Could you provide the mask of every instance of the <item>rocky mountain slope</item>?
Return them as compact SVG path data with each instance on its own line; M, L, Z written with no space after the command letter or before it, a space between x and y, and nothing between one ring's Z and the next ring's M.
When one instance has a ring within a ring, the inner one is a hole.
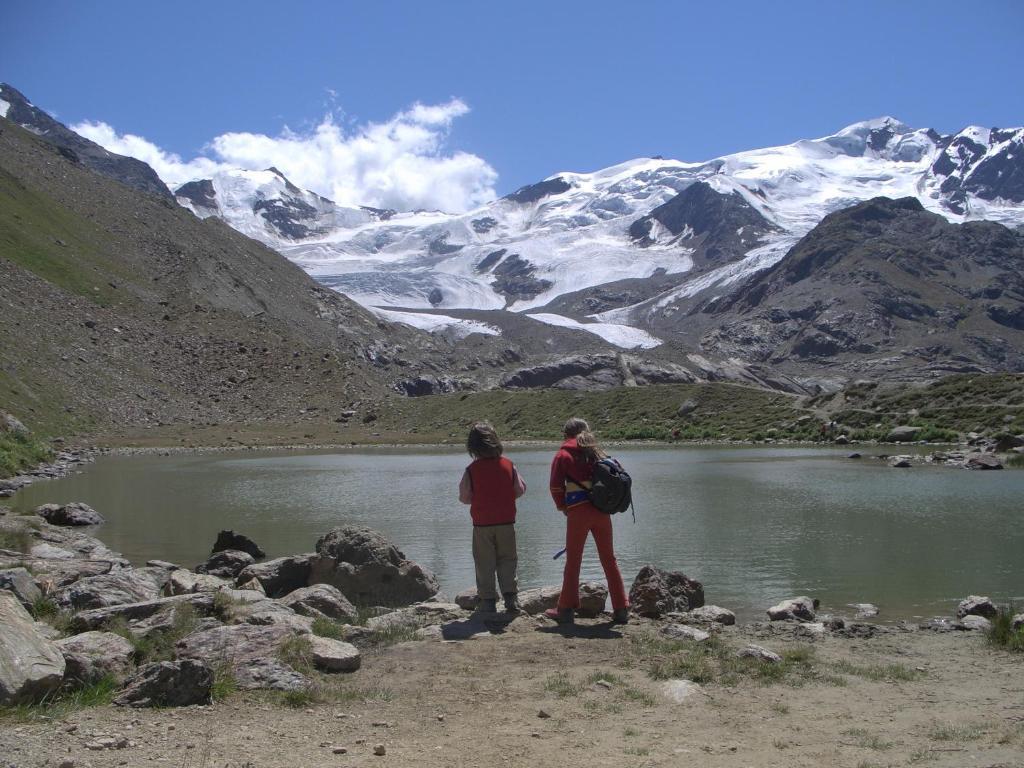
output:
M396 381L413 375L447 373L464 367L467 358L485 367L504 362L486 337L476 336L456 348L449 339L386 323L341 295L322 286L278 254L214 219L201 221L166 196L147 194L93 172L81 152L72 154L7 120L0 119L0 352L0 406L43 431L137 425L284 422L334 419L347 410L358 419L369 403L391 391Z
M277 171L236 171L188 184L176 191L179 201L201 216L217 216L288 256L320 281L372 308L387 308L388 317L423 327L465 322L467 310L490 312L489 328L463 326L465 330L505 333L501 319L509 310L545 324L590 332L616 348L652 348L687 332L668 317L682 322L692 298L727 294L748 277L770 267L828 214L877 196L918 198L923 207L954 223L984 219L1016 226L1024 222L1024 129L987 129L970 127L953 136L910 128L891 117L854 124L831 136L694 163L646 157L592 173L560 173L463 215L342 208L292 185Z

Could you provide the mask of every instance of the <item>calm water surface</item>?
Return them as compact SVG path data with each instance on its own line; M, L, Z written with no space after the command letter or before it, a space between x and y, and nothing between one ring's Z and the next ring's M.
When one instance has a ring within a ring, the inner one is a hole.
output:
M634 476L637 523L625 514L615 518L616 549L627 584L644 563L681 571L704 582L707 602L729 607L750 619L781 598L804 593L821 598L823 609L840 610L849 602L874 602L888 619L950 613L958 599L972 592L1024 603L1024 471L974 472L932 466L895 471L872 459L848 460L844 452L815 448L625 448L614 451ZM433 569L448 595L473 585L468 508L457 503L457 484L468 458L452 450L364 449L346 451L123 457L103 457L81 474L28 487L13 498L14 507L24 509L48 502L84 501L104 514L108 522L96 532L104 542L138 564L154 557L192 566L204 560L220 528L232 528L254 538L271 557L312 551L319 535L342 523L363 523L388 535L411 558ZM529 487L520 503L517 527L522 588L560 583L561 563L551 556L563 546L564 522L548 497L548 469L553 450L509 450ZM584 578L603 578L591 542L584 560Z

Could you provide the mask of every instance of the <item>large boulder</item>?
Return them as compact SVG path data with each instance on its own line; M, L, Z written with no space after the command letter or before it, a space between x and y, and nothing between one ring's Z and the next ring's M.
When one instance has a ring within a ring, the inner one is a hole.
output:
M358 616L357 610L337 588L327 584L316 584L312 586L301 588L292 592L280 599L281 603L287 606L297 613L313 618L320 617L349 622L356 620Z
M0 570L0 590L6 590L15 595L25 608L31 609L35 602L44 596L30 573L22 567Z
M158 707L185 706L210 703L214 676L212 668L203 661L185 659L177 661L168 661L152 663L140 668L124 690L113 700L119 706L142 707Z
M815 613L817 606L816 601L806 596L801 596L782 601L766 610L771 621L795 620L812 622L817 617Z
M681 572L667 571L648 565L640 570L630 589L629 597L632 610L639 615L656 618L671 612L684 612L704 605L704 596L703 585L699 582L689 578Z
M908 426L897 426L889 431L885 438L885 442L911 442L915 441L922 430L920 427Z
M250 555L255 559L263 559L267 554L254 542L243 534L239 534L231 530L223 530L218 533L216 541L211 551L213 553L228 550L235 550L244 552Z
M55 592L53 598L58 605L76 610L84 610L158 599L168 573L161 568L115 569L107 574L83 578Z
M15 596L8 591L0 591L0 704L14 704L35 702L54 692L62 683L65 671L64 657L54 643L43 638L35 629L33 619Z
M255 558L249 553L239 550L221 550L213 553L206 562L196 567L196 573L234 579L242 570L251 565L255 564Z
M992 619L997 615L998 611L995 605L988 596L984 596L970 595L958 604L956 616L959 620L970 615L982 616L987 619Z
M223 661L238 665L243 665L252 661L277 658L280 647L286 639L306 634L293 628L280 624L257 625L253 624L236 624L215 627L188 635L177 642L175 649L178 658L203 659L212 662Z
M134 648L131 642L119 635L109 632L92 631L58 640L55 644L63 655L66 664L65 681L76 685L91 684L106 676L112 677L120 682L126 679L133 666L133 658Z
M316 545L316 556L311 559L310 584L325 583L336 587L351 600L364 605L404 606L425 600L440 591L438 582L431 572L406 558L402 551L380 534L368 528L357 526L347 526L334 529L319 539Z
M1001 460L993 454L981 453L970 453L965 460L964 465L967 469L976 470L999 470L1003 469L1003 464Z
M63 505L53 504L45 504L36 508L35 513L53 525L66 526L85 526L98 525L105 522L104 518L95 510L86 504L79 502L74 502Z
M283 557L247 566L236 576L236 584L240 585L255 579L261 583L266 594L271 597L281 597L295 590L309 585L310 581L312 554Z

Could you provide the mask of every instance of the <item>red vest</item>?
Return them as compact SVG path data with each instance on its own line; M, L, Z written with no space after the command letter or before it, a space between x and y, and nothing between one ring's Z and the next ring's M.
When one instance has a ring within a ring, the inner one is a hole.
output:
M467 468L470 478L472 490L472 498L470 513L474 526L487 526L514 523L516 515L515 492L515 470L512 461L503 456L496 459L488 458L475 459Z

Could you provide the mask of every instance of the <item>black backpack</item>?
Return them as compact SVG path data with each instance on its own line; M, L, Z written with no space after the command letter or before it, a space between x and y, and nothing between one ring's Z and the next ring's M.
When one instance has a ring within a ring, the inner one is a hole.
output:
M622 513L632 506L632 496L631 492L632 480L629 474L615 458L606 457L595 462L592 479L592 484L589 494L591 503L600 511L610 514Z

